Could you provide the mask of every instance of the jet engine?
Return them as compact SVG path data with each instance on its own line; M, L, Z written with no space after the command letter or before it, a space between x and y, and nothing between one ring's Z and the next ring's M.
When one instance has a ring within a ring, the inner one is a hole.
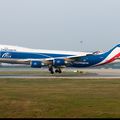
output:
M53 66L57 67L60 66L65 66L67 63L68 62L63 59L54 59L53 62Z
M34 68L41 68L43 65L44 64L40 61L31 61L31 67Z

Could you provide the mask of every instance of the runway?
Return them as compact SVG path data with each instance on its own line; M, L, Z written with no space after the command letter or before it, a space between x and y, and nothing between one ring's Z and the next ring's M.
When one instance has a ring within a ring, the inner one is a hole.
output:
M0 78L30 78L34 79L35 77L35 79L40 78L38 79L42 78L41 79L43 78L52 79L50 78L54 79L58 78L59 79L72 79L70 78L75 79L89 79L98 78L96 79L103 78L105 79L110 78L120 78L120 70L118 69L77 69L79 70L73 69L64 69L63 73L59 74L57 73L56 75L56 73L52 75L47 71L45 70L44 69L40 74L37 72L41 70L37 70L33 69L34 74L32 73L32 69L30 69L31 74L30 72L28 75L26 71L29 71L26 69L18 69L18 70L13 69L7 70L9 69L0 69ZM83 74L79 73L80 70L81 72L82 70ZM22 74L18 72L22 71L23 72ZM44 73L43 71L44 71L46 72Z
M78 77L63 77L65 76L58 77L52 76L48 77L44 76L0 76L0 80L2 78L15 78L22 79L20 78L28 79L26 78L37 79L114 79L112 78L119 79L120 77L118 76L92 76L88 77L84 76L80 77L82 76Z

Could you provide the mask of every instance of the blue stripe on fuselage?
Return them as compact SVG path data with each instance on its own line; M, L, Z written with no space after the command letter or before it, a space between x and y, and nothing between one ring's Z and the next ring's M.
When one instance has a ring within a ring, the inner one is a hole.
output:
M46 53L36 53L22 52L14 52L4 51L6 52L2 51L1 54L0 58L1 57L2 58L7 58L7 57L3 55L6 53L10 53L8 54L12 56L9 58L14 59L30 59L28 58L33 59L42 59L54 57L65 57L70 56L72 55L60 54Z

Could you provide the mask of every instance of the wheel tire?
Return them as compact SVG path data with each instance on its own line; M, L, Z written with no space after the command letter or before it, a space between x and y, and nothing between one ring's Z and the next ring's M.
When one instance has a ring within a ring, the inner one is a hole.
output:
M54 74L54 71L51 71L51 74Z
M50 65L49 70L51 73L52 74L54 74L53 67L51 66Z
M58 72L61 73L62 73L61 69L59 68Z
M55 72L58 73L59 72L56 68Z

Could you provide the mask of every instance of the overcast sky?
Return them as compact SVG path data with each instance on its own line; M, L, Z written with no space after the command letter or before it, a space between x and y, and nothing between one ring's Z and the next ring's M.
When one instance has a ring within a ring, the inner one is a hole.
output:
M120 0L0 0L0 44L5 44L16 45L26 47L44 49L64 50L81 51L93 51L100 50L105 51L120 43Z

